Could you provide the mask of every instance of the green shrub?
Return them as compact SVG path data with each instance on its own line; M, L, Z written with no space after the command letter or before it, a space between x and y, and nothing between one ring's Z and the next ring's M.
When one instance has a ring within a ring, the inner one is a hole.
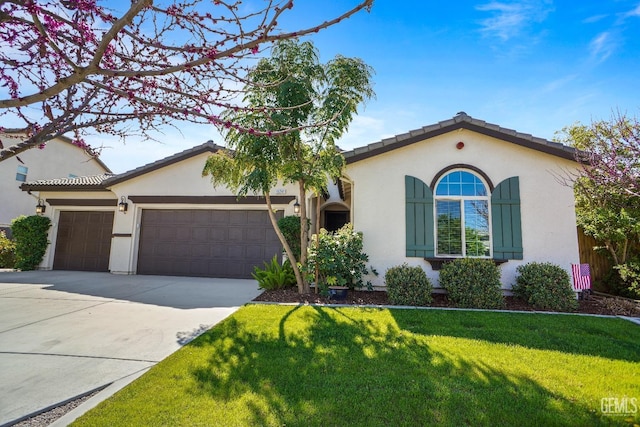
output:
M405 263L403 265L393 267L388 269L385 275L385 282L387 289L387 294L389 299L392 304L404 305L421 306L428 305L432 300L432 292L433 288L431 283L423 269L418 266L412 267Z
M11 226L12 233L15 241L15 249L16 259L15 268L25 271L35 269L41 262L49 243L47 239L48 230L52 224L48 217L34 215L32 216L21 216L13 220Z
M277 259L275 255L269 263L264 262L264 269L256 266L252 275L254 279L258 281L259 287L266 290L274 290L292 286L296 284L296 278L290 263L287 259L284 264L280 264Z
M312 281L317 267L321 286L329 284L354 288L360 288L364 286L363 276L369 272L366 264L368 257L363 251L363 236L361 232L354 232L352 224L347 224L335 232L329 232L322 228L319 235L313 235L308 250L308 260L304 271ZM367 282L368 288L372 289L371 283ZM375 270L371 271L376 274Z
M527 264L519 266L517 270L516 284L514 285L512 290L517 297L521 298L537 309L565 311L571 311L577 309L577 303L570 279L569 274L559 266L548 262L544 263L531 262Z
M301 250L301 237L300 216L287 216L280 219L277 223L296 259L296 260L300 260ZM309 227L310 221L307 219L307 228Z
M15 242L7 237L5 231L0 231L0 268L14 268L15 264Z
M500 308L504 306L504 299L502 295L499 269L491 260L474 258L461 258L448 263L444 264L440 272L440 284L447 292L449 300L458 307L473 308Z
M640 258L635 258L626 263L613 267L617 270L621 280L624 284L619 292L620 296L637 299L640 299Z

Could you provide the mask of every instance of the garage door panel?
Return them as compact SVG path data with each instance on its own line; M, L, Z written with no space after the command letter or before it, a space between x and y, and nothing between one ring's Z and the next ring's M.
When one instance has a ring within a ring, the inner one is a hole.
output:
M257 259L259 260L264 259L265 255L265 250L264 246L247 246L246 249L246 257L249 259Z
M192 255L193 257L204 258L208 258L212 255L211 254L210 246L205 244L194 244L192 247Z
M230 214L228 213L231 211L216 210L212 211L211 218L211 223L214 224L225 225L229 224L229 218Z
M228 230L227 228L217 227L219 228L214 228L210 229L211 240L215 242L223 242L228 240Z
M236 210L160 210L161 214L156 210L143 210L142 216L138 260L138 274L158 274L241 278L250 278L253 267L271 259L275 255L280 255L282 250L278 238L273 230L266 211ZM184 223L184 218L190 218L189 223ZM163 259L163 263L158 263L158 257ZM169 220L173 215L174 221Z
M262 229L254 228L251 228L247 229L245 234L245 238L247 241L260 242L264 242L266 239L265 232L268 230Z
M244 241L244 229L242 228L234 227L228 229L228 241L236 242L240 242Z
M56 270L97 271L108 271L113 226L114 212L62 211L59 216L53 267Z

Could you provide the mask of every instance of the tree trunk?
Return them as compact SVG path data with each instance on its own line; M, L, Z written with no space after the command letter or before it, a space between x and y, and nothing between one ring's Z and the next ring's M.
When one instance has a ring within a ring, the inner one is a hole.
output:
M300 219L300 237L301 241L300 265L304 267L307 263L308 235L306 202L305 185L305 180L299 180L299 187ZM310 293L310 287L308 282L303 276L302 281L303 284L301 293Z
M320 196L318 193L316 196L316 221L315 225L316 243L316 250L318 250L319 246L320 219L321 206L320 201ZM318 263L316 263L315 274L315 292L318 293L319 289L319 272Z
M285 250L285 251L293 269L295 275L299 293L305 293L305 282L299 268L295 257L289 245L281 231L277 223L277 220L273 211L269 192L264 193L268 209L268 214L274 229Z

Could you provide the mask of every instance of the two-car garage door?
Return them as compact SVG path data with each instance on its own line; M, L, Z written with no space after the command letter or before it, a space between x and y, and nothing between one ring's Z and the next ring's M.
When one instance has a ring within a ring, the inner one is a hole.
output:
M262 266L263 261L268 261L275 255L281 257L282 247L274 231L266 211L262 210L186 210L165 210L145 209L142 213L137 270L138 274L177 275L184 276L239 278L250 278L255 265Z

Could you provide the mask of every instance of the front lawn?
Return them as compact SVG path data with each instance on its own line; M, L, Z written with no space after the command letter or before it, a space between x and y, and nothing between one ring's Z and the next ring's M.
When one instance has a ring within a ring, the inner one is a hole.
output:
M532 425L624 425L640 421L640 327L627 321L580 316L460 311L346 308L302 306L248 305L150 370L147 374L79 419L74 425L135 426L301 426Z

